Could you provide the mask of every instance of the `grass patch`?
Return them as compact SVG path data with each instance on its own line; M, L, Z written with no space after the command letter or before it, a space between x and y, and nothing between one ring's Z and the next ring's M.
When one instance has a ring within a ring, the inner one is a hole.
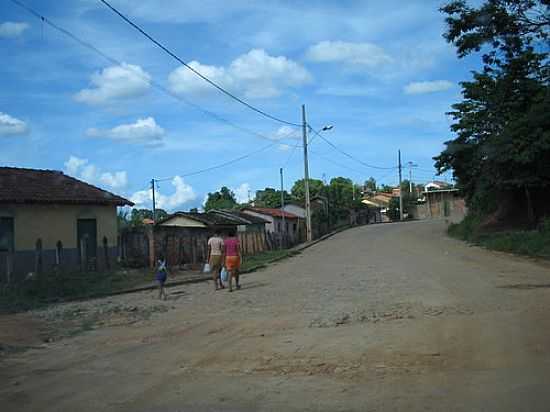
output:
M113 272L73 273L50 273L40 275L16 284L4 285L0 291L0 313L10 313L41 308L49 303L72 299L83 298L111 293L133 287L142 285L153 280L153 276L149 270L118 270Z
M493 250L501 251L536 257L550 258L550 219L546 219L544 223L539 230L525 231L487 232L483 232L480 228L480 218L475 216L467 216L460 224L451 224L447 230L450 236Z
M280 259L298 254L299 252L284 249L280 250L275 250L263 252L260 254L252 256L244 257L243 262L241 266L241 270L246 271L250 270L254 268L261 267L266 265L273 260Z

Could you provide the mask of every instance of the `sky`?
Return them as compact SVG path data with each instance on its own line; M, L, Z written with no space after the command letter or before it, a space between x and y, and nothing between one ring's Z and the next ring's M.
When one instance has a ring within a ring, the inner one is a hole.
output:
M157 206L172 211L202 206L207 194L225 185L233 190L241 202L257 190L280 185L279 169L284 167L285 189L304 176L302 129L266 118L221 93L141 35L98 0L23 0L27 5L97 50L93 51L46 24L12 2L5 0L0 7L0 165L59 170L134 201L138 207L151 207L150 179L158 179ZM302 121L301 105L305 104L307 121L315 131L331 124L332 129L320 133L336 147L359 160L351 159L310 132L309 177L328 180L343 175L360 184L372 176L380 183L394 185L398 183L397 154L400 148L404 165L411 161L418 166L411 169L413 181L426 182L434 178L433 158L444 148L444 142L451 139L449 109L461 98L459 82L469 79L479 64L477 58L458 59L453 48L443 39L444 17L438 10L443 2L426 0L318 1L256 1L112 0L112 4L200 73L248 103L276 117L299 125ZM244 159L221 168L195 173L240 157ZM437 180L452 179L449 173ZM409 169L404 167L404 178L409 176Z

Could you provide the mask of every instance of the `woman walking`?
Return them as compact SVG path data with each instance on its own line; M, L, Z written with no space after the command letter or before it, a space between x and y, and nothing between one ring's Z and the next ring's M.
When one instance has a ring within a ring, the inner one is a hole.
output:
M235 278L236 284L236 288L240 289L239 277L239 273L241 261L240 247L240 243L235 231L236 230L231 230L228 235L228 237L224 240L225 258L225 267L228 273L229 292L233 292L232 283L232 279Z

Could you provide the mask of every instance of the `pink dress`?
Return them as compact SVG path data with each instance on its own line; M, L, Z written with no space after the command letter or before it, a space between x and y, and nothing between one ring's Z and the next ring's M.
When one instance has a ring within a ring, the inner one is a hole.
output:
M240 248L240 244L238 238L232 237L224 240L225 254L225 266L228 271L232 271L240 269L240 254L239 252Z

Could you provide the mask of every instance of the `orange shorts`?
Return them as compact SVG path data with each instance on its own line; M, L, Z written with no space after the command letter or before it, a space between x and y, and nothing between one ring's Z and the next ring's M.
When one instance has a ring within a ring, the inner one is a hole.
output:
M241 269L240 268L240 257L238 256L226 256L225 261L225 266L228 271L232 271Z

